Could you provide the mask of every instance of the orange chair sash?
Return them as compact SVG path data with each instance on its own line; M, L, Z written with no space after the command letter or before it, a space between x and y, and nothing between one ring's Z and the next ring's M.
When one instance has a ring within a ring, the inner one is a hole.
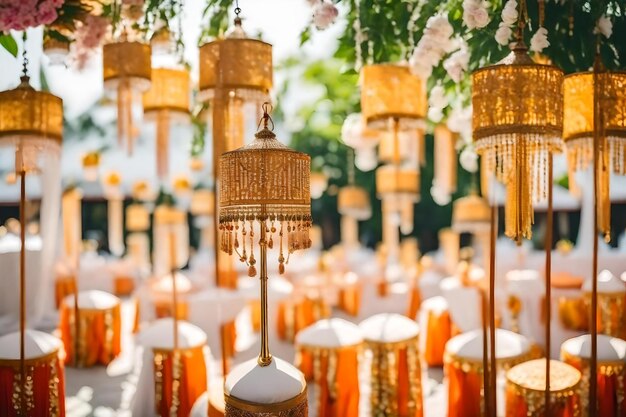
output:
M154 370L155 410L157 415L164 417L187 417L190 413L194 403L207 389L207 380L206 367L203 346L179 350L178 351L154 349Z
M59 352L55 351L50 354L40 358L26 360L27 385L26 396L27 411L29 417L65 417L65 409L64 370L63 361ZM21 388L19 360L0 360L0 417L19 417L18 411L20 407L20 401L19 392Z

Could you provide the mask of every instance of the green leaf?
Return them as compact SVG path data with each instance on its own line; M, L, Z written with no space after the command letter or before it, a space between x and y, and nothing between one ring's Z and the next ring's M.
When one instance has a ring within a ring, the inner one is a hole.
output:
M17 58L18 51L18 47L17 43L13 37L9 34L4 34L0 35L0 45L7 51L12 55Z

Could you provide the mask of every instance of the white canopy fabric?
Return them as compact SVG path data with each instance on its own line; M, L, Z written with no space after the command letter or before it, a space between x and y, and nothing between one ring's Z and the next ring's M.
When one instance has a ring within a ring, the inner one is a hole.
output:
M621 339L601 334L597 334L598 359L601 361L626 361L626 341ZM587 334L567 340L563 343L561 347L562 352L578 357L588 359L591 357L591 334Z
M405 316L399 314L381 313L364 320L359 324L364 340L368 341L392 343L406 340L418 336L419 332L419 326L415 321L410 319Z
M482 329L475 330L458 335L449 340L446 345L446 351L458 357L476 360L482 359L483 355L483 338ZM530 352L530 344L527 339L523 336L504 329L496 329L495 340L496 338L496 358L499 359L513 358Z
M361 343L363 339L360 327L346 320L339 318L332 318L318 321L312 325L304 329L297 333L295 340L296 345L316 346L322 348L333 348L345 346L353 346Z
M47 333L35 330L27 329L25 335L25 359L32 359L45 356L61 348L62 344L61 340ZM0 359L9 360L20 360L20 332L13 332L0 337Z

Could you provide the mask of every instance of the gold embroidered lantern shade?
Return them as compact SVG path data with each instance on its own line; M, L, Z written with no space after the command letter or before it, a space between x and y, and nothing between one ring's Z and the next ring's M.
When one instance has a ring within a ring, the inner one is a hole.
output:
M129 153L132 154L133 142L138 135L138 129L133 120L132 107L141 99L139 95L150 89L151 71L151 50L150 45L139 42L134 42L123 40L118 42L108 43L103 46L103 77L105 90L117 98L117 126L118 142L120 146L126 145Z
M376 171L376 191L380 198L391 198L396 197L405 199L409 199L414 202L419 201L420 189L420 172L415 168L402 166L398 167L391 165L380 166Z
M452 213L452 229L458 233L478 233L488 231L490 226L491 210L487 200L479 196L474 192L470 192L470 194L454 201Z
M551 153L560 151L562 143L561 136L563 124L563 102L562 98L563 72L554 66L536 64L530 58L523 44L500 63L477 70L472 76L473 134L476 150L483 159L483 166L487 172L492 174L507 187L505 234L516 240L531 237L531 227L534 220L533 203L545 198L551 185L547 176L548 159Z
M144 114L147 119L156 121L156 149L157 175L162 181L168 178L169 166L169 153L170 131L171 123L185 123L189 121L190 109L190 75L186 69L166 68L152 68L150 88L143 96L143 102Z
M598 84L596 91L593 72L583 72L565 76L563 89L564 103L564 115L563 138L565 142L571 183L575 181L573 176L574 172L585 170L593 166L594 156L594 113L595 99L599 100L602 124L601 128L600 146L603 152L599 162L602 168L598 170L598 218L598 227L607 236L610 232L610 218L609 177L611 172L620 175L626 175L626 72L600 72L595 75Z
M424 82L410 72L407 66L389 64L364 65L361 75L361 100L362 112L368 126L375 129L386 130L389 126L390 120L397 120L399 129L404 130L420 127L418 121L425 117L427 106L427 102Z

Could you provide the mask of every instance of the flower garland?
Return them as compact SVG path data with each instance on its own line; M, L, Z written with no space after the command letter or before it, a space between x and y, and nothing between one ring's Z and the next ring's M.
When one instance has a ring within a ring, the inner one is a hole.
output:
M518 4L516 0L508 0L505 5L501 13L502 20L497 31L496 30L495 38L498 44L505 46L508 45L513 32L512 27L516 24L519 15L517 10Z
M59 15L58 12L66 0L8 0L0 3L0 32L7 33L11 30L19 31L23 31L30 28L53 23Z
M409 62L410 66L411 72L425 80L432 74L433 68L438 66L443 57L448 53L456 49L456 43L452 38L454 30L449 22L446 14L437 14L428 19L424 33L413 52Z

